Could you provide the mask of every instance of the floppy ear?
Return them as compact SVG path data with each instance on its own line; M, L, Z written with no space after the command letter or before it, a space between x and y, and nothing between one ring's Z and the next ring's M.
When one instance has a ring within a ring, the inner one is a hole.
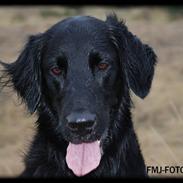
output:
M41 60L42 40L42 35L40 34L41 35L32 36L31 35L29 39L23 50L16 61L13 63L9 64L1 62L1 63L4 67L4 76L1 77L2 80L5 75L7 80L3 81L5 86L11 82L13 84L13 88L17 91L18 94L23 100L27 105L30 112L33 113L37 108L39 104L41 96L41 75L40 64Z
M142 98L146 97L150 90L154 73L154 67L156 63L156 58L157 58L152 48L146 44L143 44L138 37L129 32L127 27L126 27L122 21L118 21L117 16L114 14L107 16L106 24L107 23L108 24L110 37L116 48L118 52L120 60L121 65L123 65L127 80L129 86L136 95Z

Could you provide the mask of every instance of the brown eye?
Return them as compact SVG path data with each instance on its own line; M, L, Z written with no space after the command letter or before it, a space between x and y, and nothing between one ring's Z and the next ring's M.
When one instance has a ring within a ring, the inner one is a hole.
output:
M99 63L97 66L99 70L106 70L107 69L109 65L106 63Z
M62 72L60 68L56 67L55 67L51 69L51 72L55 75L60 75L61 73Z

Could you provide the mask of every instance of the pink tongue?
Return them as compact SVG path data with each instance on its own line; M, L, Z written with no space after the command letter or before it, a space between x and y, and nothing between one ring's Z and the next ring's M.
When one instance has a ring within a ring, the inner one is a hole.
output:
M90 172L95 169L99 165L101 158L101 154L99 145L98 141L94 141L96 142L88 143L75 144L69 143L69 144L67 149L66 160L68 167L73 171L75 175L80 176L82 176Z

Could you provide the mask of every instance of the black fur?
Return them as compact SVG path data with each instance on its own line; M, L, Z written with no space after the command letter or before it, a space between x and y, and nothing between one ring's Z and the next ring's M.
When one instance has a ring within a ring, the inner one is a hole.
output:
M15 90L27 105L30 112L32 113L36 112L38 117L37 124L37 131L27 156L25 158L25 169L21 176L24 177L60 177L64 176L74 177L73 173L67 166L65 159L68 142L78 143L85 142L90 142L100 138L103 151L104 152L99 166L85 177L96 177L147 176L145 165L134 130L131 117L131 102L129 90L131 89L138 96L143 98L149 93L154 73L154 68L156 61L156 56L151 47L143 43L136 36L129 32L125 24L117 19L116 15L109 15L105 22L91 17L75 17L67 19L58 23L42 34L31 36L22 52L18 58L14 63L8 64L1 62L4 68L1 78L2 87L12 83ZM82 137L77 138L66 128L67 124L66 117L73 111L81 110L81 105L83 110L87 110L97 115L95 132ZM61 62L62 75L56 76L50 73L50 65L57 64ZM100 62L104 60L110 67L105 71L99 71L96 61Z

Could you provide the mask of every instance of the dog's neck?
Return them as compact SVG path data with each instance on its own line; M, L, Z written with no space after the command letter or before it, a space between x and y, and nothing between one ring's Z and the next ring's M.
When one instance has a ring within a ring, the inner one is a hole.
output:
M121 105L118 111L117 119L114 119L112 127L116 129L110 129L115 131L115 133L111 133L112 137L109 136L111 141L106 145L100 164L97 169L88 174L87 176L102 176L106 177L113 176L121 176L126 175L130 172L134 172L134 175L139 175L138 172L144 172L145 176L145 167L136 136L134 131L132 122L129 108ZM66 155L66 151L68 144L64 139L57 140L56 134L52 133L48 131L45 134L45 130L49 129L47 124L47 128L42 127L40 123L39 124L38 131L36 135L27 157L25 161L26 167L32 170L32 176L36 176L40 177L44 176L58 176L56 177L65 176L75 176L72 172L67 166L65 159ZM50 121L48 116L47 120L44 115L40 115L40 121L48 124L52 122ZM30 165L34 164L34 167L29 167L29 161L31 161ZM49 172L49 167L51 166L52 172ZM111 171L105 171L106 169ZM44 116L44 119L41 118L43 116ZM134 161L135 156L136 160ZM123 125L119 124L123 123ZM133 152L129 150L133 150Z

